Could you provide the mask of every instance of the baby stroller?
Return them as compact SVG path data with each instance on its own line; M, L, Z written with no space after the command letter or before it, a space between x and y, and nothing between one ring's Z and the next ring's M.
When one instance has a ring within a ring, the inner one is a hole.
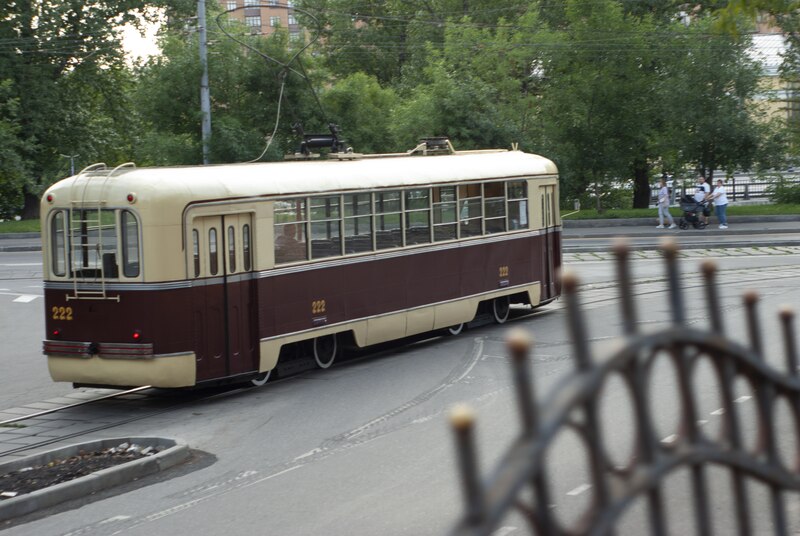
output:
M680 207L683 212L683 215L678 223L680 229L684 230L688 228L690 224L696 229L704 229L707 224L700 220L700 215L706 207L706 202L697 202L692 195L686 194L680 200Z

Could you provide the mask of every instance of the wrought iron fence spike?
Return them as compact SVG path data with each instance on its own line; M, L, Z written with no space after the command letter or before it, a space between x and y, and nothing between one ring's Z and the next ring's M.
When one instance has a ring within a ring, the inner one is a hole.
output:
M789 374L796 377L800 375L800 370L798 370L798 357L796 341L794 334L793 328L795 313L792 307L788 305L781 305L779 312L779 317L783 326L784 344L785 349L787 366Z
M528 359L533 343L533 339L528 332L520 328L516 328L509 331L507 338L507 347L512 357L514 381L520 415L525 436L532 436L536 434L538 423L538 413Z
M722 336L724 330L720 306L718 296L715 277L717 270L717 264L714 260L708 259L701 263L701 269L703 273L705 281L705 288L706 298L712 331L719 336Z
M685 315L679 277L679 273L677 263L679 248L677 241L672 238L666 237L661 240L660 248L665 259L666 263L668 282L670 290L670 302L674 324L683 324L685 319Z
M479 475L477 457L473 435L475 414L471 407L465 404L459 404L450 409L450 421L455 435L467 515L467 523L472 524L478 524L483 520L485 513L485 507L482 488Z
M750 340L751 348L760 359L763 359L762 349L761 334L759 327L757 311L757 304L759 300L758 292L754 290L749 290L743 293L743 299L746 309L747 325L748 333Z
M636 319L635 306L632 293L630 272L628 263L630 250L629 241L623 237L615 239L613 246L613 250L617 260L617 269L619 285L619 293L622 310L623 324L626 335L633 335L636 331Z

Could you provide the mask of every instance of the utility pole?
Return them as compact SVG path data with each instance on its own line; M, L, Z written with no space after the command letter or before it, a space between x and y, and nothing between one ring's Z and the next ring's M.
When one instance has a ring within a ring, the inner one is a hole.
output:
M77 154L73 155L60 154L61 157L68 158L70 159L70 176L74 176L75 173L74 160L77 157L81 155Z
M203 165L209 165L209 145L211 134L210 93L208 75L207 44L206 17L205 0L198 0L198 14L199 48L200 60L202 68L200 95L202 123L202 143Z

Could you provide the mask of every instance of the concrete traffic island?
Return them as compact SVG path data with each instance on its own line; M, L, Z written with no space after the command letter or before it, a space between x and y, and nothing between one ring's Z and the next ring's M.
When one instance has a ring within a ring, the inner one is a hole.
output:
M52 462L69 459L100 451L112 451L122 454L120 447L138 449L136 458L120 461L113 465L79 477L27 493L0 500L0 522L21 516L74 499L79 498L159 472L176 465L188 459L190 451L187 445L178 440L153 437L131 437L98 440L64 447L0 464L0 477L25 470L50 466Z

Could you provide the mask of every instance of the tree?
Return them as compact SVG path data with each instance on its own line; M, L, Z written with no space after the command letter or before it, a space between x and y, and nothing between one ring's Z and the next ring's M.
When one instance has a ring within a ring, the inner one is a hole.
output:
M38 196L45 187L65 173L67 163L59 154L80 154L83 162L101 159L116 160L120 155L119 145L128 111L124 109L125 101L119 98L129 80L124 64L118 29L124 22L138 22L137 11L143 13L145 7L161 3L130 0L104 1L87 8L84 2L43 0L11 1L2 1L0 21L0 70L11 81L3 95L6 110L14 107L13 134L19 142L8 147L6 153L14 152L16 158L4 158L3 165L20 159L26 163L22 175L4 168L0 172L3 188L17 196L22 191L25 197L24 217L34 217L38 212ZM185 0L170 5L182 6Z

